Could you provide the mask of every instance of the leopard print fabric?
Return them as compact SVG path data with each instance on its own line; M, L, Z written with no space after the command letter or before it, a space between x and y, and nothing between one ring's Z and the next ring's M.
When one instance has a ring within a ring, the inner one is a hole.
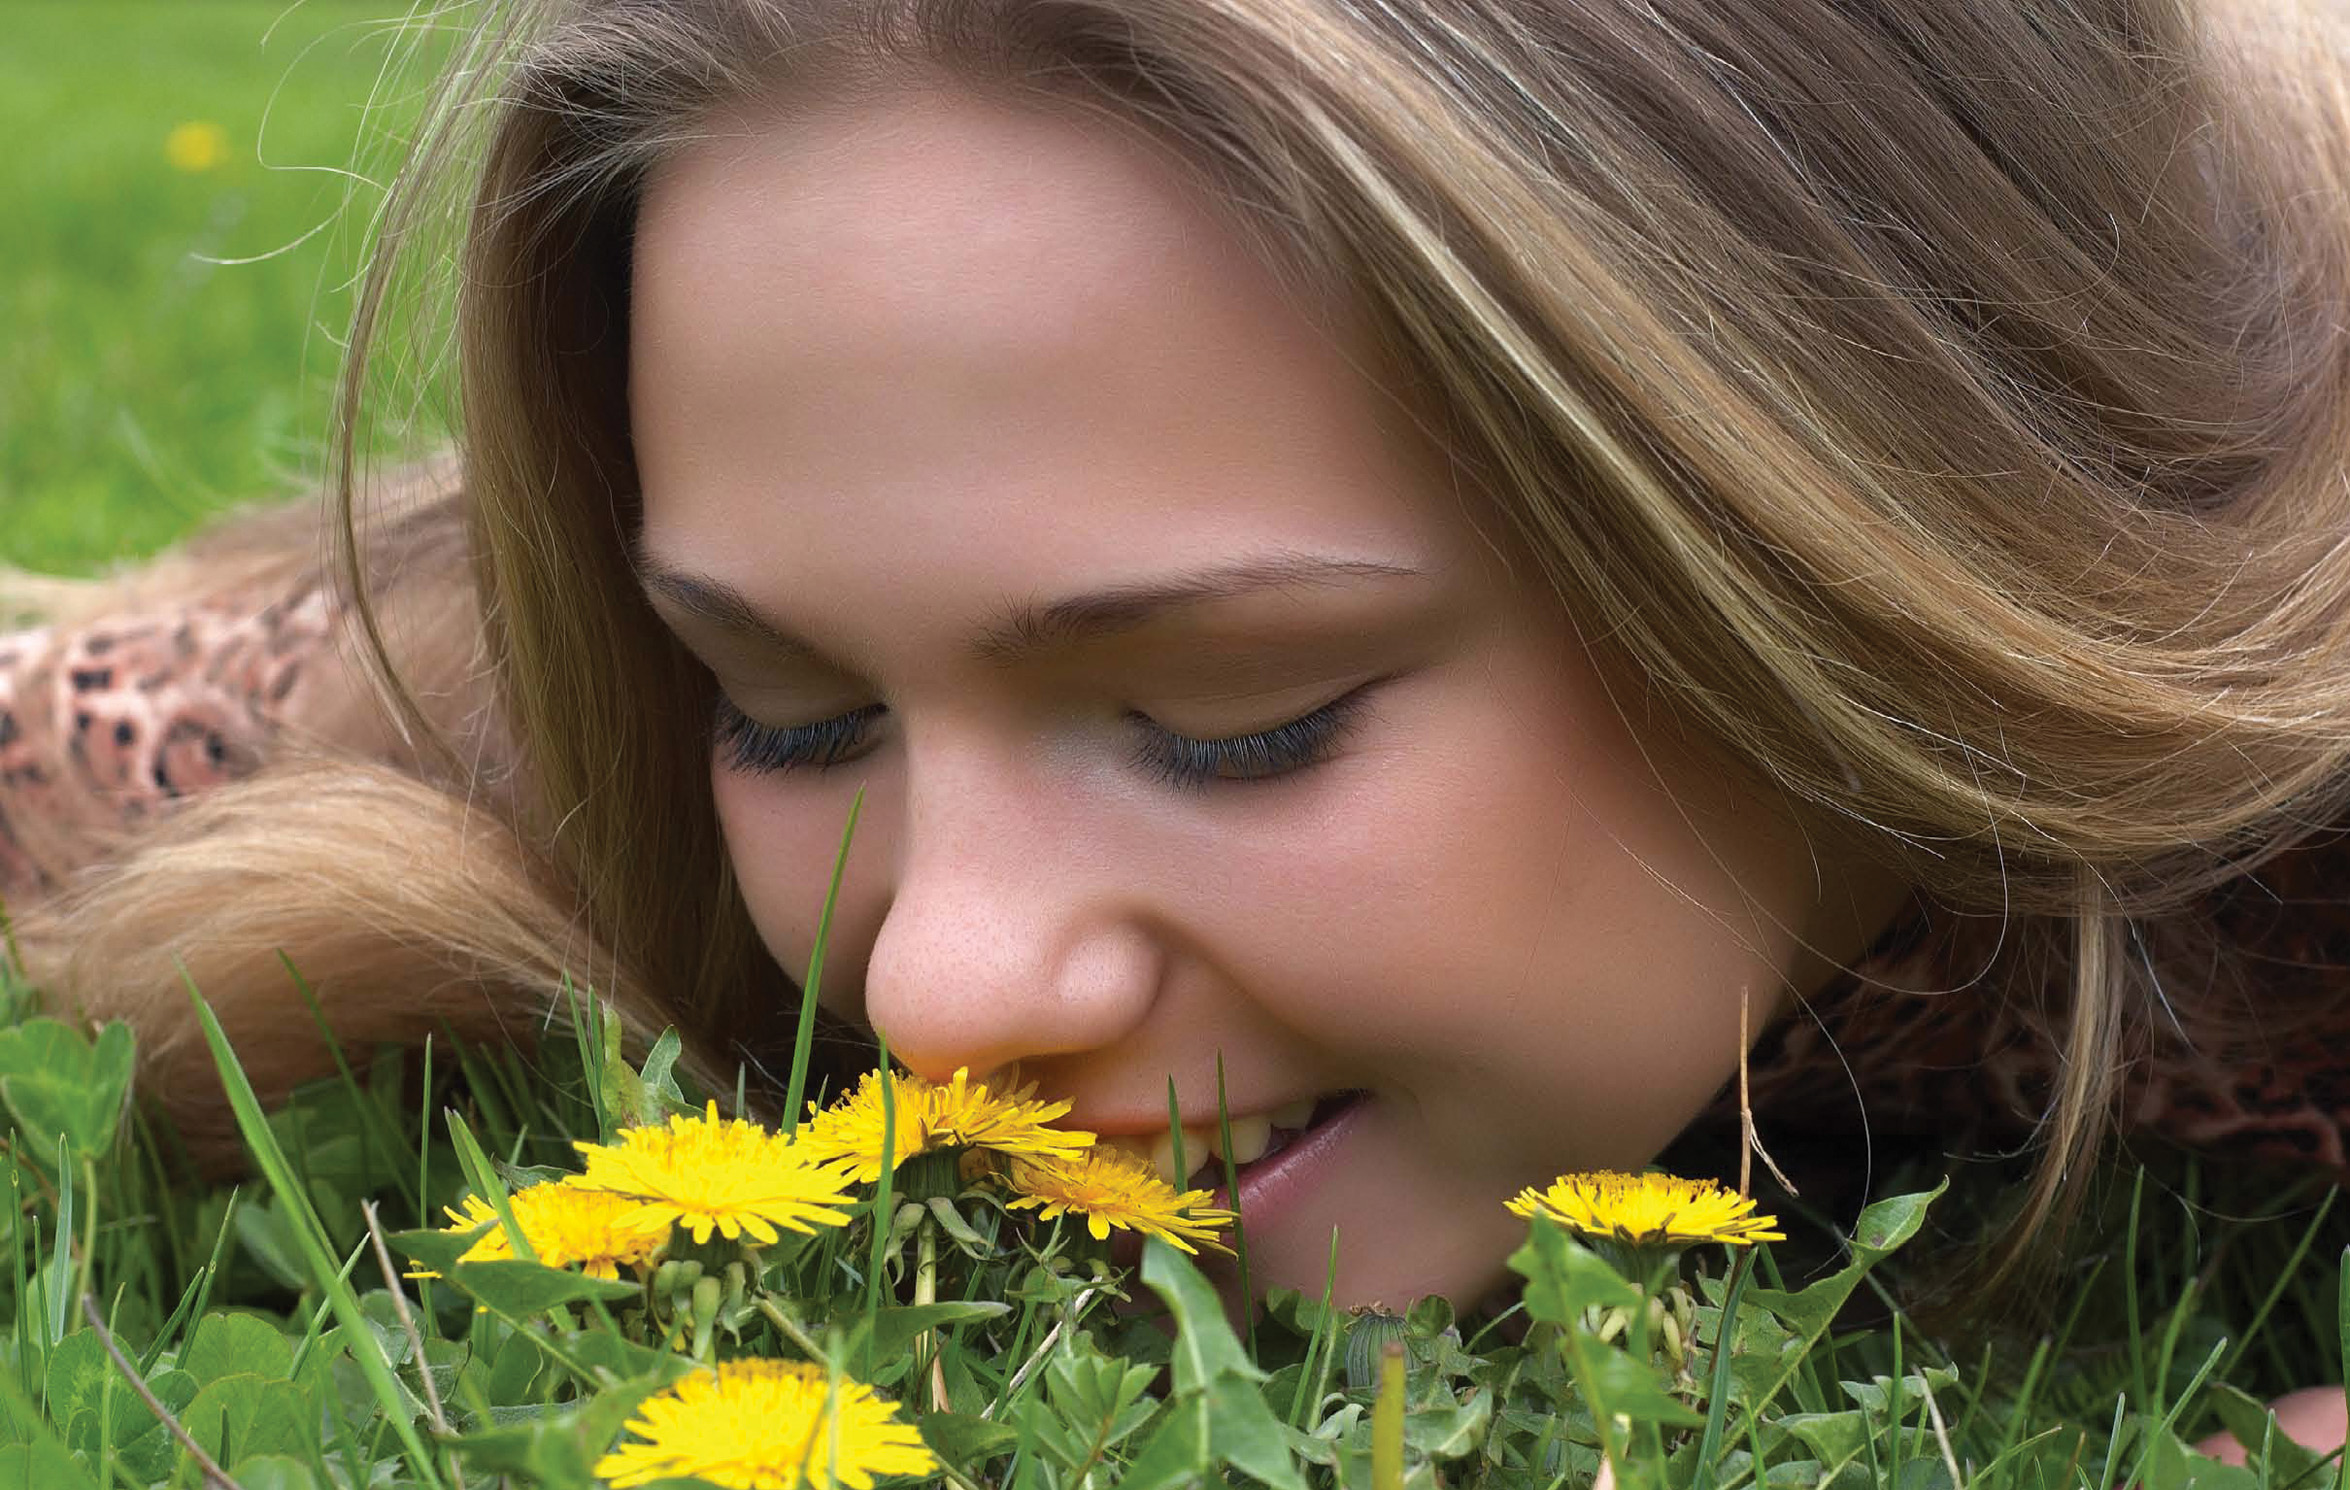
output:
M2241 950L2240 982L2164 991L2124 1011L2118 1121L2124 1138L2149 1137L2215 1156L2317 1166L2350 1183L2350 845L2319 841L2287 853L2214 893L2207 907L2223 945ZM1768 1031L1754 1050L1750 1100L1764 1145L1775 1131L1799 1136L1868 1127L1884 1135L1935 1135L1954 1153L2014 1152L2030 1141L2057 1094L2070 998L2058 985L1994 1000L1975 979L1996 946L1998 927L1913 905L1861 960ZM1735 1086L1726 1087L1704 1119L1721 1127L1736 1122Z
M258 769L284 720L299 707L307 672L327 651L335 618L326 591L307 583L286 594L221 601L165 613L111 616L66 630L43 628L0 635L0 900L20 903L54 887L63 876L175 800Z
M284 593L0 636L0 899L23 902L184 796L261 769L329 658L337 616L325 591L308 582ZM1918 907L1895 923L1858 963L1763 1035L1754 1052L1751 1100L1766 1147L1777 1136L1873 1130L1932 1134L1953 1144L2004 1147L2027 1141L2059 1080L2063 998L2053 989L2038 999L1991 1000L1970 977L1986 955L1980 931ZM2124 1128L2210 1151L2314 1163L2350 1183L2350 847L2297 850L2227 888L2214 913L2233 944L2254 949L2257 989L2217 1016L2203 997L2194 1022L2150 1010L2132 1023L2122 1097ZM1736 1120L1734 1083L1699 1122Z

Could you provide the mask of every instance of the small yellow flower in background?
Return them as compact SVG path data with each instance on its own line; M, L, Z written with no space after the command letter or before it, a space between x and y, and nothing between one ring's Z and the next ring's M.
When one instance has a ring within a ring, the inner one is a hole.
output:
M1069 1110L1069 1102L1034 1102L1034 1086L999 1094L968 1080L968 1068L959 1068L947 1084L935 1084L912 1074L867 1072L855 1089L822 1111L810 1103L810 1117L795 1141L819 1160L843 1160L853 1164L857 1180L876 1182L882 1170L883 1082L887 1080L894 1110L893 1168L920 1154L944 1147L986 1148L1008 1156L1069 1157L1088 1149L1096 1142L1094 1133L1053 1128L1050 1124Z
M939 1468L914 1425L897 1420L895 1404L878 1398L867 1385L843 1378L828 1409L829 1384L825 1368L808 1363L749 1358L698 1372L642 1404L627 1428L647 1441L618 1446L595 1465L594 1475L624 1489L663 1479L693 1476L729 1490L790 1490L803 1485L822 1490L838 1485L868 1490L877 1475L927 1475Z
M706 1242L714 1229L732 1241L746 1234L762 1245L778 1240L777 1226L801 1232L846 1224L850 1177L843 1166L821 1164L792 1142L748 1121L720 1118L714 1099L701 1117L672 1116L665 1126L623 1128L613 1146L574 1142L586 1161L585 1173L569 1183L581 1188L604 1191L641 1201L636 1226L663 1235L673 1223L687 1226L697 1243Z
M225 164L229 156L228 138L220 126L209 121L189 121L176 126L167 135L164 148L167 159L172 167L182 172L197 173L208 171Z
M542 1265L559 1268L583 1266L589 1276L617 1280L619 1265L647 1263L666 1238L665 1231L645 1231L636 1224L644 1203L623 1196L582 1189L566 1181L533 1185L510 1192L508 1200L515 1221ZM463 1263L513 1259L517 1256L503 1227L495 1224L458 1259ZM479 1196L465 1196L464 1211L443 1208L454 1224L442 1230L462 1234L497 1219L495 1210Z
M1071 1158L1012 1159L1003 1178L1018 1193L1006 1203L1008 1209L1037 1208L1042 1219L1051 1220L1065 1213L1085 1216L1092 1237L1105 1240L1113 1226L1159 1237L1186 1252L1196 1252L1195 1241L1226 1252L1216 1234L1235 1218L1232 1211L1207 1206L1213 1192L1200 1189L1178 1193L1147 1160L1105 1145Z
M1719 1242L1734 1245L1785 1240L1784 1234L1768 1229L1777 1225L1775 1216L1752 1214L1755 1202L1708 1179L1683 1179L1663 1174L1598 1171L1564 1174L1541 1193L1530 1187L1506 1205L1513 1214L1530 1218L1539 1212L1580 1233L1636 1244Z

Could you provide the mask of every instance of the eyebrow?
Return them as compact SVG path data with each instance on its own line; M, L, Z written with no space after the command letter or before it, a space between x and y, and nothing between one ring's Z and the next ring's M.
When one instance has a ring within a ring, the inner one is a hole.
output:
M977 659L1007 665L1019 663L1045 651L1140 628L1190 607L1267 592L1340 585L1356 580L1425 578L1426 570L1385 561L1290 553L1280 553L1117 585L1045 603L1015 604L971 640L969 650ZM714 576L667 566L639 550L632 550L632 563L642 588L680 614L696 618L732 636L796 658L817 659L817 650L769 617L735 587Z

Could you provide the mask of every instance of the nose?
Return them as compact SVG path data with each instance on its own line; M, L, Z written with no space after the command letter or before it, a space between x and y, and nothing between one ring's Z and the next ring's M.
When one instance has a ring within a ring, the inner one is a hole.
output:
M1129 1037L1146 1020L1164 981L1167 954L1130 899L1132 876L1121 876L1119 846L1106 840L1102 816L1083 814L1064 792L1032 789L1009 771L961 772L924 781L917 762L909 761L907 813L894 889L866 964L864 1013L887 1039L894 1058L924 1077L941 1081L963 1066L980 1075L1016 1061L1104 1049Z

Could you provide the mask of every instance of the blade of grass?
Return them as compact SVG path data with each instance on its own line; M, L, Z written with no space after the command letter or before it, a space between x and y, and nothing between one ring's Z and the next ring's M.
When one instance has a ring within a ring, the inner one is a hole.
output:
M208 1261L200 1270L183 1299L191 1336L195 1322L203 1318L216 1280L220 1274L229 1238L233 1233L234 1218L241 1196L241 1187L232 1187L225 1202L221 1221ZM172 1326L168 1323L157 1334L138 1364L142 1377L151 1371L173 1337Z
M381 1347L348 1283L342 1279L328 1249L324 1232L302 1187L297 1183L270 1130L261 1104L215 1015L184 967L180 969L241 1132L257 1163L286 1207L291 1229L316 1282L326 1294L349 1341L352 1356L400 1436L416 1475L433 1490L442 1490L442 1481L433 1459L401 1406L399 1389Z
M540 1260L513 1214L506 1185L484 1153L461 1114L450 1108L444 1116L462 1168L472 1189L492 1208L516 1258L534 1263Z
M2160 1409L2149 1374L2145 1356L2138 1271L2141 1204L2146 1172L2141 1165L2134 1175L2124 1246L2124 1292L2131 1374L2135 1399L2143 1412L2158 1413Z
M603 1007L600 1000L584 999L566 971L562 979L562 993L571 1012L571 1025L583 1079L596 1123L597 1143L608 1145L614 1141L615 1128L604 1102L603 1083L599 1076L604 1037Z
M45 1299L48 1330L44 1344L53 1347L64 1338L74 1290L73 1224L75 1217L75 1197L70 1147L66 1136L60 1133L58 1143L58 1174L59 1194L54 1243L50 1257Z
M1334 1225L1329 1246L1324 1293L1321 1297L1321 1309L1292 1401L1288 1421L1289 1427L1301 1430L1304 1416L1309 1407L1320 1403L1327 1380L1328 1359L1334 1354L1337 1333L1333 1314L1339 1231Z
M407 1191L407 1179L398 1162L402 1146L384 1119L384 1114L357 1078L310 985L281 948L278 958L299 992L327 1048L341 1080L348 1089L361 1116L358 1135L367 1160L375 1161L379 1148L382 1169L393 1176L411 1210L421 1209L421 1196Z
M417 1138L417 1184L418 1206L413 1225L420 1229L432 1227L433 1221L426 1211L431 1202L430 1172L432 1143L429 1117L433 1094L433 1055L432 1032L428 1030L422 1043ZM429 1324L437 1334L438 1324L433 1302L432 1280L419 1280L419 1299Z
M1234 1212L1233 1228L1240 1302L1246 1329L1249 1357L1253 1362L1258 1356L1255 1322L1256 1310L1250 1281L1249 1258L1244 1219L1239 1213L1237 1166L1231 1157L1233 1145L1229 1116L1223 1056L1219 1048L1216 1059L1217 1081L1217 1120L1226 1192ZM1179 1180L1176 1189L1183 1189Z
M875 1030L879 1062L882 1117L881 1167L870 1211L872 1238L866 1283L863 1379L873 1376L872 1345L883 1283L888 1238L894 1213L893 1200L896 1122L896 1088L886 1034Z
M2042 1375L2051 1351L2051 1338L2043 1334L2037 1342L2016 1400L2011 1408L2007 1426L2002 1435L1994 1460L2004 1459L2020 1442L2035 1402Z
M2170 1404L2151 1430L2145 1434L2130 1480L2131 1484L2144 1484L2147 1470L2159 1441L2170 1434L2185 1404L2192 1400L2209 1376L2228 1343L2224 1338L2214 1345L2175 1402Z
M2244 1352L2258 1334L2286 1290L2299 1277L2301 1266L2341 1190L2329 1184L2322 1195L2313 1215L2281 1268L2276 1271L2271 1285L2252 1315L2243 1332L2215 1373L2218 1380L2229 1381Z
M2342 1354L2344 1386L2350 1392L2350 1246L2346 1246L2339 1260L2337 1274L2339 1282L2336 1327ZM2337 1475L2338 1490L2350 1490L2350 1449L2346 1449L2340 1460Z
M803 984L791 1066L786 1091L786 1103L778 1128L787 1137L794 1133L800 1119L813 1038L813 1026L819 1002L824 955L850 844L861 813L864 789L860 786L852 801L835 860ZM886 1077L886 1057L883 1068Z
M30 1280L39 1273L38 1232L29 1222L22 1192L23 1169L12 1157L9 1166L14 1222L9 1228L13 1267L14 1297L17 1303L12 1322L19 1388L27 1392L35 1389L34 1375L40 1370L40 1358L33 1342ZM28 1233L31 1237L35 1255L29 1272L25 1257ZM11 1143L17 1136L12 1129Z
M1695 1469L1696 1490L1710 1490L1717 1482L1717 1466L1729 1402L1729 1370L1736 1327L1736 1314L1753 1268L1754 1248L1768 1244L1755 1243L1738 1253L1718 1317L1716 1343L1710 1364L1707 1413Z
M1177 1189L1181 1189L1190 1172L1174 1078L1171 1074L1168 1078L1168 1105L1170 1138L1176 1175L1174 1184Z

